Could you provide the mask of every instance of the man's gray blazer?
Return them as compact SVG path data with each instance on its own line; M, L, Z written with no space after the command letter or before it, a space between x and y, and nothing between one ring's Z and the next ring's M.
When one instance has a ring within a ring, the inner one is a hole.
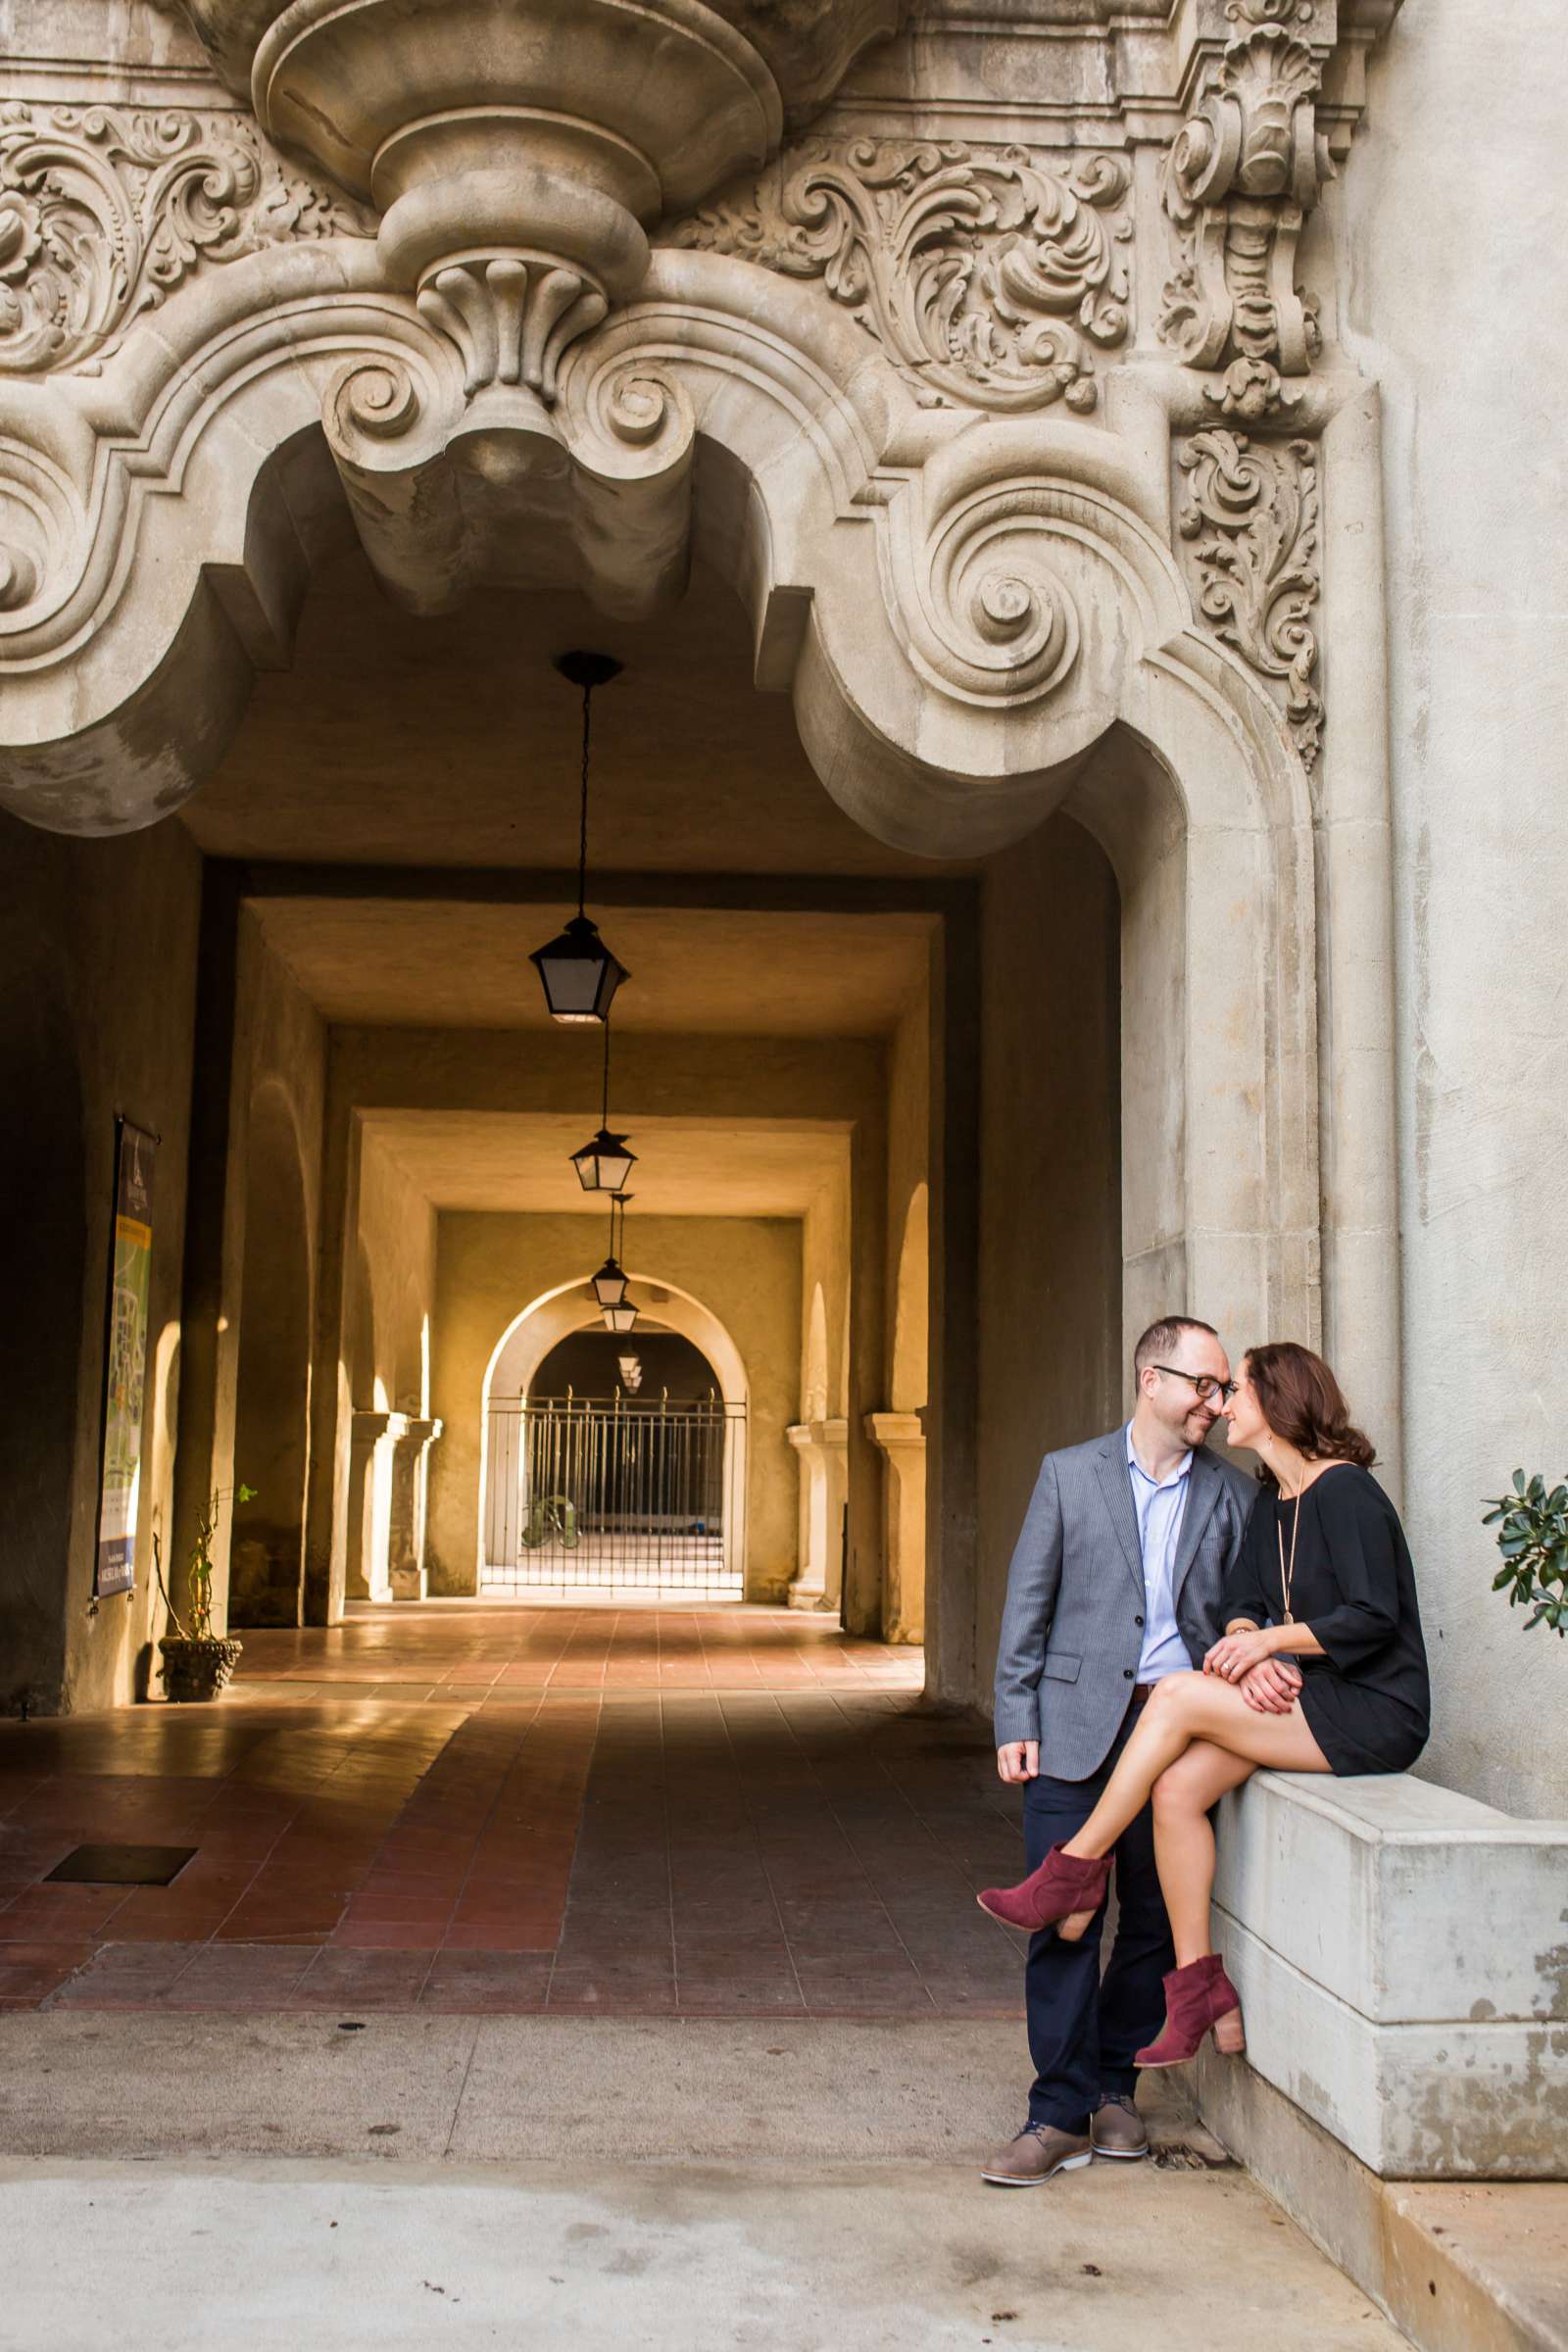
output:
M1102 1439L1046 1455L1011 1562L995 1677L996 1744L1038 1738L1041 1774L1068 1781L1085 1780L1102 1766L1127 1711L1143 1645L1146 1592L1123 1425ZM1173 1574L1177 1627L1196 1668L1223 1630L1221 1592L1259 1490L1237 1470L1201 1446L1194 1454Z

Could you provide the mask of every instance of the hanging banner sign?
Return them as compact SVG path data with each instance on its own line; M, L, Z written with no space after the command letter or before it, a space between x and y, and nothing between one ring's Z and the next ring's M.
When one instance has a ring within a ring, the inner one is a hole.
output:
M94 1589L100 1597L132 1589L140 1480L152 1250L152 1189L158 1138L122 1120L118 1124L115 1218L108 1305L101 1460L102 1464Z

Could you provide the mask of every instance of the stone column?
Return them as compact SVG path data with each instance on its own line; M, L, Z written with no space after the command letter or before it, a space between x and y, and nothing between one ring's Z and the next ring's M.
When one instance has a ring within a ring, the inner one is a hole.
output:
M385 1602L390 1597L389 1553L391 1472L395 1444L406 1428L408 1417L388 1411L355 1411L350 1426L346 1581L347 1598Z
M843 1517L847 1486L848 1421L842 1418L792 1425L785 1434L799 1456L802 1481L802 1561L788 1595L791 1608L837 1613L843 1604Z
M883 1639L889 1642L915 1645L923 1642L926 1552L925 1432L921 1413L874 1412L865 1415L865 1430L884 1455L886 1565L883 1607Z
M393 1438L388 1550L391 1596L397 1600L422 1600L426 1595L426 1571L424 1553L428 1448L443 1431L441 1421L404 1416L402 1430Z

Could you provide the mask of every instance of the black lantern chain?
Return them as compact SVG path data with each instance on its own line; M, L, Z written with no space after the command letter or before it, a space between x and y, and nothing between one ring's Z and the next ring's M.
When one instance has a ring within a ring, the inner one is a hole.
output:
M578 907L560 935L530 956L540 975L551 1019L563 1025L580 1025L607 1020L612 1000L628 973L602 941L597 927L586 914L586 892L591 755L591 706L594 689L617 677L622 664L605 654L574 651L558 658L557 671L580 689L582 697L578 882Z

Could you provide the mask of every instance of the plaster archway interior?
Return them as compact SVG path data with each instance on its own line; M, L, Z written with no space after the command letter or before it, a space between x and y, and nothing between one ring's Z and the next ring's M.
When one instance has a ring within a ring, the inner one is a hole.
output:
M279 1079L260 1084L250 1102L238 1382L234 1430L235 1485L254 1490L251 1500L233 1494L228 1619L233 1626L295 1625L301 1621L311 1358L311 1295L309 1231L299 1137L287 1091Z

